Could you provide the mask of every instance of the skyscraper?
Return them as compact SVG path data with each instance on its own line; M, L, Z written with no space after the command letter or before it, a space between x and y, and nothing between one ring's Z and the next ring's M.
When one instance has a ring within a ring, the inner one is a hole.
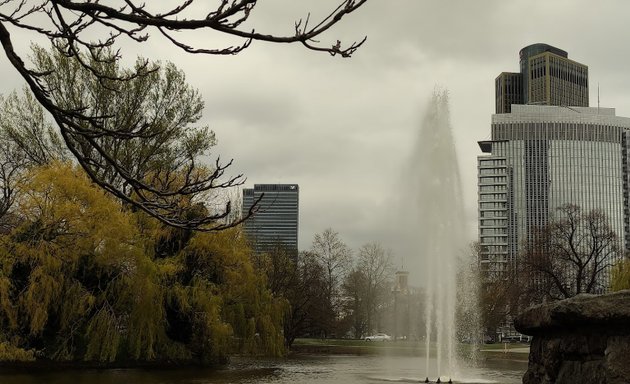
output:
M495 90L496 114L509 113L512 104L547 105L566 106L589 106L588 67L584 65L569 59L567 52L547 44L538 43L523 48L520 52L520 73L504 72L495 79Z
M627 234L624 193L627 188L627 175L625 167L626 139L630 124L629 118L615 116L615 109L605 108L512 105L512 113L493 115L491 140L479 142L481 150L488 155L478 156L479 214L479 236L481 248L481 263L488 272L500 273L507 270L510 262L515 262L522 246L530 241L535 230L547 224L551 213L558 207L568 203L578 205L585 211L599 209L606 214L612 227L624 244Z
M535 230L544 227L557 207L567 204L579 205L585 213L595 209L605 213L622 246L628 243L629 235L627 150L630 137L630 118L616 116L613 108L590 108L581 104L588 104L588 82L586 66L568 60L566 52L544 44L535 44L521 50L521 74L530 74L519 78L514 74L502 73L497 79L497 114L492 116L491 139L478 142L484 155L478 156L478 179L480 262L486 275L500 275L516 264L523 246L530 243ZM518 100L517 86L522 86L521 102L504 107L508 96ZM575 102L579 106L569 106L564 102ZM506 84L512 80L513 89Z
M255 251L261 253L271 250L279 246L283 247L297 258L298 245L299 197L299 186L295 184L255 184L253 188L243 190L243 205L242 209L243 215L247 215L250 208L259 198L263 196L259 203L257 212L244 223L244 230Z

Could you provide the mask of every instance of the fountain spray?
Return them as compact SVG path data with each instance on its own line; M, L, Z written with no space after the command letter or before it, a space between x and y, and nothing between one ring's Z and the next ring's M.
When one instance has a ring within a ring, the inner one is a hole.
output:
M431 342L435 339L435 358L437 362L437 376L441 377L444 372L451 377L456 368L455 343L455 320L457 256L465 247L464 213L462 199L460 174L450 122L447 90L436 89L431 99L423 120L417 144L410 164L409 173L412 185L411 193L415 193L413 204L418 212L414 227L418 233L416 247L420 255L424 259L425 307L426 335L426 367L427 379L430 374Z

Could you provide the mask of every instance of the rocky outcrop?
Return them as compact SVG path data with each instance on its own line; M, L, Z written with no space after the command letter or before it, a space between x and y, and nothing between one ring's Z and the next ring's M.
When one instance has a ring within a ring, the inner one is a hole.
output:
M630 384L630 290L600 296L590 295L581 295L562 301L535 306L522 313L515 321L515 327L519 332L533 336L530 352L528 369L523 378L523 384L571 383Z

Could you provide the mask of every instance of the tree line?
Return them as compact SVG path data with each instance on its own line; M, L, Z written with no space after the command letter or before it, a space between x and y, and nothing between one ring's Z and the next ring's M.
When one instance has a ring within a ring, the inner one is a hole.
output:
M81 169L71 163L54 160L48 164L30 168L22 174L14 204L5 217L10 224L0 238L0 360L27 360L34 359L107 363L160 362L212 364L223 361L232 353L259 353L278 355L284 353L282 334L282 315L287 309L287 302L273 296L251 261L251 250L236 228L216 233L193 233L170 227L141 212L133 212L92 183Z
M92 163L99 179L132 197L148 192L119 176L122 171L172 192L152 196L169 209L159 212L175 212L189 222L212 219L214 232L205 232L177 226L113 195L73 160L75 155L28 89L0 98L0 191L0 360L29 360L80 361L114 364L134 362L195 362L205 364L223 361L232 353L282 355L297 336L362 336L383 328L383 315L391 301L392 255L376 242L360 247L355 256L331 228L315 236L312 248L293 260L280 248L264 256L253 253L235 218L224 215L226 210L212 211L207 202L221 200L221 192L240 183L240 175L224 179L225 166L197 164L192 169L186 162L211 151L217 140L210 128L196 125L204 105L198 92L186 83L184 74L171 63L154 63L156 70L111 88L57 50L32 47L37 70L50 75L46 78L56 102L76 109L87 98L94 101L95 116L103 116L102 128L133 130L141 123L146 136L119 140L92 132L101 149L76 141L86 157L116 156L116 164ZM128 73L114 63L85 56L115 76ZM191 190L191 179L213 180L213 189Z
M266 272L271 291L276 295L287 299L291 309L285 316L284 330L285 343L289 347L297 337L344 337L360 339L372 333L392 329L392 314L393 298L392 293L394 270L391 252L376 242L367 243L354 252L344 243L338 232L329 228L315 235L310 249L299 253L296 260L280 246L264 255L260 256L257 262Z

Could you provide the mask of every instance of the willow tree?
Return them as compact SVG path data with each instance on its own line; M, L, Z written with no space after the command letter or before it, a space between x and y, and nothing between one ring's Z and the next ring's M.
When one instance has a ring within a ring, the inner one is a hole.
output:
M47 167L31 171L25 179L16 211L22 224L8 236L3 236L0 245L3 285L3 312L2 317L4 340L26 350L46 351L46 357L63 360L72 359L79 355L100 360L110 361L116 357L120 338L116 331L129 315L121 291L129 280L140 281L148 278L140 266L144 258L131 217L121 209L120 205L105 197L103 192L91 185L84 175L69 166L56 163ZM101 339L91 338L86 334L98 334Z
M0 237L0 358L7 360L38 356L55 360L81 360L112 363L135 361L179 361L209 363L220 361L234 351L277 355L283 353L281 332L284 302L274 298L250 263L249 249L236 230L197 234L179 251L168 257L155 257L153 244L156 240L146 228L146 217L129 211L90 181L83 171L66 163L55 162L51 165L32 169L25 179L16 209L22 224L8 235Z
M16 225L16 217L11 212L19 193L19 184L29 167L46 164L55 159L65 159L67 155L60 136L47 118L44 110L27 89L21 95L14 91L6 97L0 96L0 156L0 225L5 232Z
M232 347L241 352L276 356L284 353L283 320L289 307L285 298L275 297L270 290L266 288L266 276L252 265L252 251L237 227L217 233L197 233L189 244L177 257L182 267L179 281L175 286L194 288L195 284L201 284L204 288L198 292L193 292L194 296L206 294L221 298L221 319L231 326ZM195 271L195 275L190 274Z
M95 150L80 136L72 136L73 143L84 158L89 159L89 167L107 188L115 188L129 198L150 195L139 190L120 176L121 168L138 180L160 187L164 192L161 197L153 194L151 198L163 208L160 212L175 220L217 220L223 217L223 212L210 212L203 206L210 192L239 184L243 180L240 175L221 180L225 169L218 161L215 165L195 165L195 158L209 155L216 142L214 133L206 126L196 126L205 105L199 92L187 83L184 74L171 63L149 63L153 69L145 76L132 77L126 82L95 79L89 70L57 51L33 46L33 60L38 72L49 73L42 79L50 90L50 98L69 109L80 109L86 101L94 107L82 113L94 116L110 116L101 122L103 129L132 132L142 125L143 137L121 138L95 134L92 141L115 158L118 166L108 163L102 153ZM69 154L58 131L47 120L43 109L35 100L29 90L21 94L13 92L0 106L3 118L0 124L0 137L4 140L0 149L0 176L3 197L0 214L8 212L17 195L16 182L28 166L45 164L55 159L67 159ZM114 77L128 76L134 69L120 68L117 62L86 56L84 60L89 61ZM186 184L191 178L206 178L214 180L207 188L199 188ZM191 236L190 230L169 231L164 229L165 243L176 233L184 241ZM214 223L215 230L228 227L235 222ZM100 54L107 57L114 53L106 50ZM90 130L89 124L82 124L86 130Z
M128 0L104 2L89 0L9 0L0 2L0 42L9 61L26 82L38 102L52 115L66 146L93 182L116 197L169 225L185 229L212 230L225 228L225 222L217 220L228 216L231 209L229 201L220 211L209 211L206 217L187 217L172 201L172 197L186 197L192 193L209 190L217 185L218 178L229 164L222 165L217 161L212 173L197 172L198 158L184 157L180 168L185 170L183 182L178 188L173 188L160 179L145 179L138 177L119 154L102 145L103 140L130 141L155 138L150 116L138 116L128 125L119 126L107 122L118 117L110 110L104 110L99 103L110 101L106 99L83 98L69 104L56 96L56 83L52 84L50 78L60 78L56 68L42 71L25 63L12 40L10 29L32 34L49 39L57 51L77 66L86 70L78 76L89 76L91 81L115 92L138 78L150 77L158 69L147 61L140 61L130 72L112 72L121 58L121 51L116 49L120 38L140 43L148 39L151 32L155 32L170 43L186 52L213 55L234 55L245 49L254 41L274 43L299 43L308 49L348 58L366 39L344 47L339 40L324 46L315 40L368 0L344 0L319 20L311 20L310 14L295 23L293 31L284 37L257 31L251 24L257 0L223 0L211 3L185 0L174 6L160 2L145 3ZM205 33L211 36L203 41L219 41L215 37L228 36L243 41L240 45L221 47L194 47L186 42L186 32ZM82 89L75 89L77 96L81 95ZM70 82L74 78L73 73L68 73ZM109 182L113 178L121 181L117 183ZM127 193L127 188L133 190L132 194Z

